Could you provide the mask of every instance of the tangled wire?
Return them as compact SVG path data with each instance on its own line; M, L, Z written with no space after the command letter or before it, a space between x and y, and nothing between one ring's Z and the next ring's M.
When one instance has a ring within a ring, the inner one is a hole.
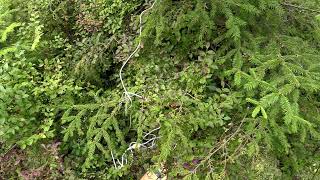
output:
M111 154L114 166L116 169L120 169L125 166L124 165L128 163L127 156L128 158L128 153L129 151L132 155L133 154L133 150L138 149L151 149L155 147L155 141L161 137L157 137L153 132L157 131L161 128L159 127L157 128L156 128L147 133L144 132L143 141L142 143L135 142L131 142L125 152L122 154L121 159L122 160L116 159L115 158L113 153L111 150Z
M152 133L160 129L160 127L159 127L152 130L148 133L143 133L145 134L143 137L143 142L141 143L135 142L131 142L126 150L122 155L121 160L115 158L113 153L111 150L111 154L114 166L116 169L120 169L125 166L124 165L128 163L127 156L128 158L128 152L133 153L133 150L142 148L145 149L150 149L154 147L155 145L155 141L161 137L158 137L154 134ZM124 91L124 98L121 103L124 102L130 102L130 104L129 108L131 107L132 103L132 97L137 97L141 99L143 99L143 97L142 96L128 91L125 85L123 80L122 73L124 68L133 56L140 50L141 46L141 40L139 39L138 45L125 61L120 69L119 74L120 79L122 87ZM150 7L146 9L140 14L139 19L139 37L141 36L143 27L142 26L143 21L142 18L145 13L153 8L157 2L157 0L155 0Z

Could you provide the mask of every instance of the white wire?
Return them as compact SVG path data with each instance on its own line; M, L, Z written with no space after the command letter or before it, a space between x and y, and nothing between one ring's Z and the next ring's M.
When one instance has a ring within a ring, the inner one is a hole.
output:
M135 55L140 48L141 46L141 39L139 39L139 42L136 48L135 49L125 61L120 69L119 74L120 79L122 87L124 91L125 97L126 95L126 99L129 99L130 103L132 103L131 96L138 96L136 97L142 98L143 97L134 93L128 92L123 80L122 73L122 72L124 68L132 57ZM146 12L152 9L156 3L158 1L156 0L155 0L150 8L147 9L142 12L139 17L140 22L139 26L139 36L141 36L142 32L142 17L144 14Z
M114 165L114 166L117 170L117 164L116 164L114 156L112 151L111 150L111 154Z
M161 127L160 125L159 127L152 130L144 136L145 139L148 135L152 135L154 134L150 134L153 133L155 131L159 130ZM154 135L154 136L155 136L156 135Z
M133 150L136 149L144 148L149 149L153 148L155 146L155 142L156 140L162 138L155 135L151 133L153 132L160 129L160 127L159 127L157 128L156 128L147 133L145 133L146 135L142 139L147 141L142 143L132 142L129 145L129 146L122 155L121 157L121 161L118 159L115 160L114 156L112 151L111 150L111 155L113 160L114 166L116 169L120 169L124 167L124 165L128 163L127 154L130 151L131 154L133 154ZM147 136L152 136L154 137L150 139L146 139ZM148 145L149 144L151 145Z
M112 151L111 150L111 155L113 160L114 166L117 169L121 169L124 165L128 163L127 157L127 153L129 150L132 154L134 149L145 148L153 148L155 144L155 140L161 138L151 133L153 132L160 129L160 127L159 127L155 129L144 135L143 139L148 141L141 144L140 144L136 142L131 142L128 147L122 155L121 158L121 163L119 159L115 160L114 156ZM138 51L141 47L141 39L139 39L138 45L125 61L121 67L119 72L119 76L123 90L124 90L124 101L122 101L118 104L120 105L125 101L130 101L130 105L129 108L130 108L132 104L132 100L131 97L137 97L143 100L143 96L130 92L128 92L123 80L122 73L124 68L130 60ZM158 0L155 0L151 6L147 9L146 9L140 14L139 19L139 38L142 34L142 18L145 13L153 8L157 1ZM150 139L146 139L147 136L152 136L152 138ZM150 143L151 141L151 143L150 147L146 145ZM127 111L127 106L126 109Z

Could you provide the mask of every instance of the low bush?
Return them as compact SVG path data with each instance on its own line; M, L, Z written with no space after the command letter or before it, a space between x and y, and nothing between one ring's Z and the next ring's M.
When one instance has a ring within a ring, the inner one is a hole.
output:
M310 179L319 177L320 148L319 144L320 112L320 63L320 10L319 1L239 0L193 0L117 1L44 0L40 1L0 0L0 129L1 177L41 178L138 179L147 171L157 171L171 179L266 179L291 178ZM17 165L10 166L15 160Z

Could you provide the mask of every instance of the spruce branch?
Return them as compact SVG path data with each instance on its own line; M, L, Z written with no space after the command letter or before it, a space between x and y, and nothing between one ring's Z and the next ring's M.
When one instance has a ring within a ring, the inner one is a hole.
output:
M241 155L241 153L239 152L244 146L248 144L249 140L249 137L247 136L244 137L244 142L239 144L232 154L223 160L224 161L220 162L224 164L227 163L233 159L234 159Z
M285 2L283 3L281 3L281 5L294 8L297 9L305 11L308 11L316 13L320 13L320 10L317 10L308 8L301 6L296 5Z
M230 141L239 133L242 126L245 121L247 115L246 114L242 120L241 120L240 124L234 133L230 135L230 137L223 139L222 142L220 142L218 147L214 146L209 152L209 154L205 157L206 158L202 160L201 163L200 163L194 168L193 173L196 173L197 169L206 162L216 153L221 149L225 147L228 143Z

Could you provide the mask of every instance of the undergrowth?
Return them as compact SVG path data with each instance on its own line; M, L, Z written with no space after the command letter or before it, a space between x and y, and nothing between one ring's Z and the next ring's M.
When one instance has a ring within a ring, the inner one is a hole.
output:
M0 158L0 178L20 177L26 179L34 178L99 179L139 179L148 171L158 171L169 179L318 179L320 168L320 120L320 63L320 16L319 1L281 0L165 0L149 1L135 0L131 1L117 0L84 1L76 0L31 0L27 2L19 0L0 0Z

